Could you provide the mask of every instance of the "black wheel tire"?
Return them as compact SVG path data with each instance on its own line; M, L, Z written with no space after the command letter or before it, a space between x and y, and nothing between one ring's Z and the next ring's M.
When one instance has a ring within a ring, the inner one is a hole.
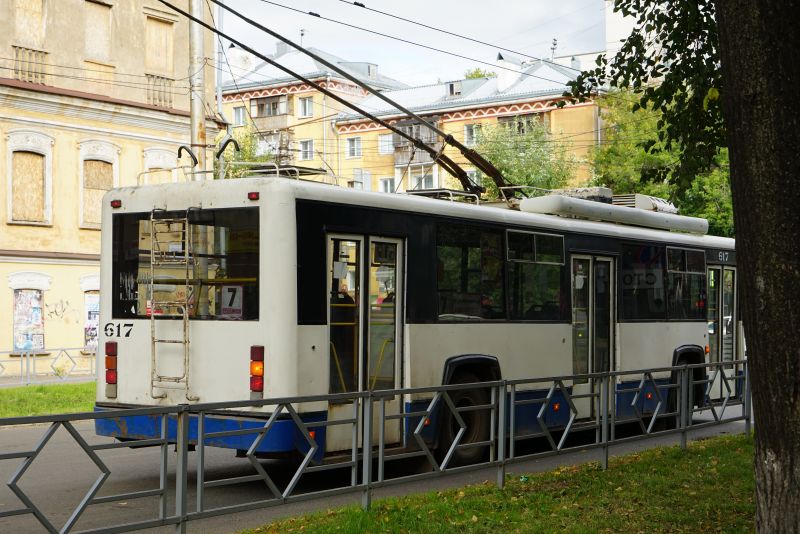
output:
M459 443L460 445L485 441L489 440L490 409L460 412L460 414L466 426L466 431ZM442 462L446 456L455 439L460 427L456 419L447 405L443 403L440 409L439 438L436 453L437 461ZM457 408L472 406L487 405L490 401L490 393L488 388L477 388L473 389L456 390L448 392L453 403ZM488 446L483 447L457 448L447 466L451 467L473 464L485 459L488 451ZM480 383L480 379L471 373L460 373L451 380L451 384Z

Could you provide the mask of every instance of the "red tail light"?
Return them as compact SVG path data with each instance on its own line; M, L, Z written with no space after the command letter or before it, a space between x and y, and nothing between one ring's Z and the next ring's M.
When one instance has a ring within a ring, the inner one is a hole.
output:
M116 385L117 383L118 378L117 371L116 369L107 369L106 372L106 383L110 385Z
M105 355L108 356L112 356L116 357L117 355L117 342L109 341L108 340L105 344Z
M250 351L250 357L251 361L264 361L264 346L251 346Z
M255 376L250 376L250 386L251 392L263 392L264 385L264 381L263 377Z

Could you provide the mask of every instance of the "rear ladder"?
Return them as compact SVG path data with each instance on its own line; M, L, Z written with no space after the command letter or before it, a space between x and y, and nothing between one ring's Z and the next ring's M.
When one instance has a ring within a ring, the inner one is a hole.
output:
M192 231L189 219L189 209L182 218L165 217L165 211L156 209L150 214L150 272L148 288L148 296L151 331L151 382L150 395L154 398L166 398L166 392L156 394L156 389L183 389L187 400L196 401L200 398L191 394L189 376L190 341L189 334L189 318L191 302L195 287L195 271L196 263L193 253ZM158 368L159 354L158 349L160 345L182 345L182 372L176 375L160 374ZM176 298L174 290L170 300L156 300L156 287L160 284L180 285L176 279L158 278L157 271L159 267L183 268L183 287L182 298ZM161 317L179 317L182 321L182 338L160 338L157 333L157 315Z

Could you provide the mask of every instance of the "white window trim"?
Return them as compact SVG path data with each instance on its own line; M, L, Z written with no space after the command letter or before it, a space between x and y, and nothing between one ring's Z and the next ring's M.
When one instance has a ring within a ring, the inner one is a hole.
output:
M298 98L298 117L303 118L309 118L314 116L314 107L313 96L302 96ZM310 102L310 112L306 114L303 113L303 101L308 98Z
M313 139L303 139L298 141L298 145L300 148L298 160L303 161L308 161L314 159L314 146ZM303 143L310 143L310 157L306 158L303 153L304 153L302 146Z
M46 134L31 130L19 129L9 131L6 136L7 148L7 223L17 225L42 226L52 226L52 166L54 138ZM13 152L24 152L32 152L42 155L44 159L45 184L44 189L44 222L19 221L13 220Z
M85 293L91 291L100 291L100 282L98 274L89 274L80 277L79 281L81 290L81 292Z
M90 139L79 142L79 195L78 216L79 228L99 230L101 225L87 222L84 219L83 207L84 203L84 162L87 160L96 160L103 161L112 165L112 187L119 187L119 155L121 148L116 145L102 140L94 139Z
M389 133L390 134L378 134L378 142L379 154L384 155L389 155L394 154L393 134ZM389 149L386 151L383 150L383 144L381 143L381 139L389 136L390 140Z
M363 151L362 139L359 135L355 137L350 137L345 140L345 147L346 159L356 159L362 157ZM353 140L354 145L357 138L358 142L358 150L356 155L350 155L350 141Z
M247 109L245 105L233 107L233 127L241 127L246 125L247 121ZM237 110L242 109L241 116L241 121L237 121Z
M43 273L32 271L21 271L8 274L8 285L11 290L35 290L48 291L50 288L52 277Z
M177 171L178 161L175 150L159 147L149 147L143 150L143 168L146 174L142 174L137 185L148 184L150 175L147 171L160 170L170 170L172 177L172 183L178 182Z

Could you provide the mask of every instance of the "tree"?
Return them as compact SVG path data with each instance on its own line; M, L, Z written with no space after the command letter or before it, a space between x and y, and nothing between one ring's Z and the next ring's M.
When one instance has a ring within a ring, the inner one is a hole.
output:
M741 308L745 329L757 429L755 456L756 490L756 527L759 532L796 532L800 530L800 409L800 346L794 334L800 321L800 256L796 251L800 238L800 190L797 186L796 150L800 143L800 120L795 95L800 83L800 63L796 58L800 45L800 32L795 28L800 17L800 0L677 0L669 3L658 0L615 0L615 9L636 19L636 27L613 58L598 57L598 68L579 76L572 88L572 95L580 100L605 83L620 87L633 87L640 103L663 111L663 142L678 149L680 162L669 178L684 192L689 190L697 170L709 166L723 146L730 148L730 176L737 240Z
M603 142L590 153L595 177L592 184L609 187L617 194L638 193L671 199L679 209L681 214L709 219L709 234L729 237L733 236L732 202L729 181L727 150L723 150L713 161L714 169L697 175L689 188L679 194L675 186L663 178L679 160L678 151L674 148L669 149L658 138L658 124L662 117L661 113L649 106L640 108L635 112L631 111L634 94L627 90L613 90L610 95L599 98L600 111L604 126L602 131Z
M489 78L493 78L497 76L497 72L485 70L478 67L474 67L476 68L466 70L463 77L466 79Z
M564 186L574 174L577 167L577 160L570 152L568 143L560 142L548 133L546 126L538 121L523 121L519 120L508 124L492 126L483 126L478 137L476 150L497 167L507 180L517 185L526 185L546 189L553 189ZM482 185L487 188L487 195L491 198L497 198L499 193L492 179L484 176Z
M259 145L259 138L255 129L249 125L235 128L232 135L239 145L239 149L238 153L231 142L228 146L223 154L223 158L225 162L225 178L240 178L247 175L248 168L244 166L231 165L232 162L269 162L275 159L273 155L269 154L259 154L258 143ZM224 135L221 131L216 141L218 144ZM218 167L218 163L215 159L214 163L216 176Z

